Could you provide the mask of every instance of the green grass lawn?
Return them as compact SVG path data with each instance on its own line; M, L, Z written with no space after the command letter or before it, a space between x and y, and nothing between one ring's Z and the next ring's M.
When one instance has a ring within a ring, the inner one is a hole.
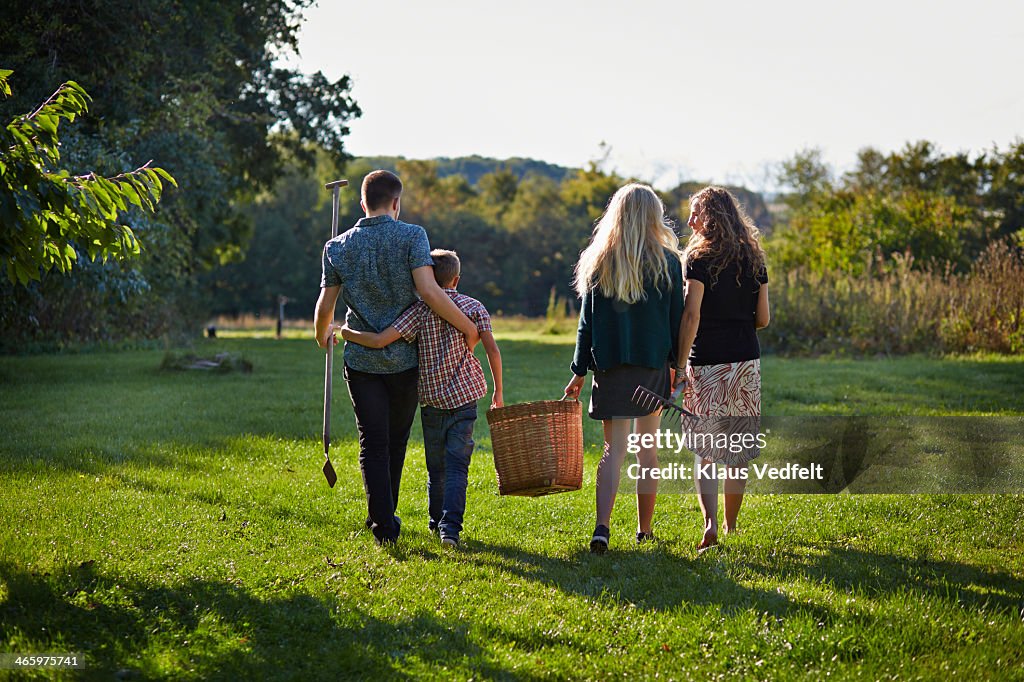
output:
M359 677L518 678L710 677L915 679L1024 678L1024 565L1021 530L1023 496L748 496L741 518L742 532L699 558L694 551L701 523L693 495L662 495L654 523L661 541L641 548L630 541L635 524L635 497L621 495L613 519L612 551L600 558L585 551L593 521L594 474L600 446L600 425L585 418L586 462L583 491L537 499L499 498L483 412L471 474L463 548L445 552L427 529L422 438L415 426L402 485L403 535L396 548L381 550L364 527L365 505L357 464L354 422L339 370L335 384L333 457L340 481L332 491L322 479L320 441L323 356L309 339L236 337L196 343L198 352L237 351L255 363L252 375L160 371L161 351L0 358L0 653L82 652L88 660L87 676L298 679ZM763 360L765 414L1024 414L1024 358L813 360L770 358ZM516 330L499 337L505 361L507 402L558 397L568 377L573 337Z

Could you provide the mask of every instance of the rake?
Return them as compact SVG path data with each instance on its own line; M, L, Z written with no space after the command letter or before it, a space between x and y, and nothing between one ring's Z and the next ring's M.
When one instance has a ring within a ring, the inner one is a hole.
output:
M682 384L667 398L662 396L642 386L638 386L631 401L645 409L653 411L659 408L663 409L663 415L671 419L678 419L681 425L683 417L696 418L693 413L674 402L684 388Z

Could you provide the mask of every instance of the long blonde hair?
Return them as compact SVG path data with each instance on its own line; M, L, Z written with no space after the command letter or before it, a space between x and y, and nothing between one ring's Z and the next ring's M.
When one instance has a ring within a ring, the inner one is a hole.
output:
M691 236L683 252L683 262L688 264L697 258L707 259L713 286L717 281L719 275L724 268L734 263L738 266L736 280L740 284L740 276L745 270L755 278L765 266L765 254L760 242L760 232L729 191L720 187L708 186L690 198L691 212L699 212L704 224L703 230Z
M645 284L649 283L659 290L663 281L667 292L672 286L671 273L665 249L679 257L678 238L665 220L663 203L651 187L642 184L632 183L621 188L612 196L604 213L597 223L590 243L581 254L575 269L574 287L581 297L595 287L606 297L632 304L646 299Z

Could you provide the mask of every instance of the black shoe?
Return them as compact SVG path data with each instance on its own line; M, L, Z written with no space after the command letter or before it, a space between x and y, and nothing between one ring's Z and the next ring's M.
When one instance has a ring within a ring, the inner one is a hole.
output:
M590 552L597 554L602 554L607 551L609 544L610 530L607 526L601 525L596 525L590 544Z
M395 532L393 537L384 537L382 538L374 536L378 545L383 546L388 545L392 545L396 543L401 531L401 519L397 516L393 516L393 523L395 527Z
M450 547L454 548L458 548L460 544L460 539L456 536L443 536L441 539L442 546Z
M373 521L368 516L365 521L365 526L367 529L371 529L373 525Z
M646 542L653 542L655 538L653 531L645 533L639 530L636 535L636 540L639 545Z

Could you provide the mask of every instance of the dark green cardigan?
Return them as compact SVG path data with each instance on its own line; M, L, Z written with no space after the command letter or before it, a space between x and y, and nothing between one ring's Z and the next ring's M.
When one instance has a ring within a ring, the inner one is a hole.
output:
M607 370L619 365L629 364L658 369L675 360L683 305L684 290L681 262L677 255L668 253L671 289L664 293L651 286L646 287L646 299L632 305L607 298L597 289L589 290L582 299L576 346L571 369L576 375L585 376L588 370Z

